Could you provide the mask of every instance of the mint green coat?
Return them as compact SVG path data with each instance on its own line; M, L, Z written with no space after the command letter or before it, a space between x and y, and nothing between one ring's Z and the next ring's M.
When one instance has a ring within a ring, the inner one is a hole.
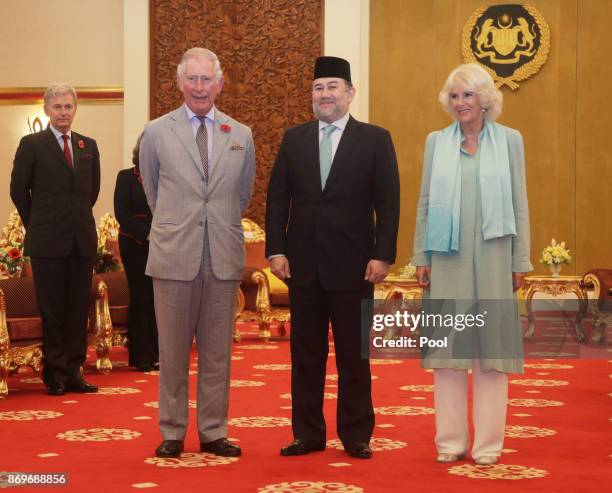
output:
M533 269L530 259L530 235L523 141L519 131L503 126L507 133L513 204L517 235L485 240L482 233L482 209L479 174L480 150L473 156L461 150L461 197L459 250L455 255L427 254L423 250L428 208L431 173L437 131L430 134L426 141L421 189L418 203L412 262L416 266L431 265L431 288L425 293L424 300L456 300L458 314L472 305L475 312L487 311L484 328L459 331L448 328L438 334L449 335L449 348L437 348L428 352L421 361L424 368L438 368L469 369L472 365L472 357L478 357L483 371L493 370L510 373L523 372L522 345L522 335L517 304L512 282L512 272L527 272ZM466 353L465 344L471 349Z

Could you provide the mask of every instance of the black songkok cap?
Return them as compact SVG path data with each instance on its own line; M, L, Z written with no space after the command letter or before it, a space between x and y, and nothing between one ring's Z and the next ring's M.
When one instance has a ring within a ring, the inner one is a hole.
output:
M348 61L339 57L327 56L322 56L316 59L313 79L333 77L337 78L341 78L351 82L350 65Z

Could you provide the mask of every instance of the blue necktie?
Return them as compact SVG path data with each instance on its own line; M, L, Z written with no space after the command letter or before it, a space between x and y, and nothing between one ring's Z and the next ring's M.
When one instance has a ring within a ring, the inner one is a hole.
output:
M328 125L322 129L323 131L323 136L319 144L320 171L321 183L321 188L324 190L327 179L329 175L332 163L332 149L331 134L337 127L333 125Z

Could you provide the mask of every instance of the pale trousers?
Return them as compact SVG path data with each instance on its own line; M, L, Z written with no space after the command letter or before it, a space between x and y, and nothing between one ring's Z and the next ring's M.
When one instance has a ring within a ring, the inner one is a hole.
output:
M495 371L481 372L478 360L473 360L472 370L473 392L473 407L474 441L471 453L473 458L487 456L496 457L500 456L503 445L505 430L507 404L508 382L507 374ZM435 418L436 428L435 443L438 453L442 453L467 456L470 440L468 425L468 370L442 369L434 369L435 385Z
M188 377L190 352L195 334L198 356L197 401L198 431L200 442L210 442L227 436L227 421L230 373L232 334L235 321L238 281L224 281L215 278L212 269L208 239L205 234L204 252L200 270L194 281L179 281L154 278L155 311L158 325L160 374L159 379L159 423L161 434L165 440L184 440L188 421Z

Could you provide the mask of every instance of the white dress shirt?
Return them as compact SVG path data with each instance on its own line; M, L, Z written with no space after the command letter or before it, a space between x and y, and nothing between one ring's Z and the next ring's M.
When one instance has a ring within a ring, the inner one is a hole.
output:
M205 123L207 131L208 162L209 177L212 171L213 161L212 162L213 142L214 125L215 117L215 108L214 105L205 116ZM185 104L185 108L190 122L195 140L197 131L201 123L199 119L193 111Z
M61 131L57 130L53 125L50 125L51 130L55 136L59 143L60 147L64 153L64 141L62 136L64 135ZM72 163L74 163L74 154L72 146L71 137L71 130L69 130L66 134L68 137L68 141L69 151L72 159Z
M336 151L343 132L347 124L350 115L348 111L344 116L330 124L338 128L332 132L330 136L332 147L332 163L335 156ZM319 120L319 143L323 136L323 129L329 125L331 125L324 121Z

